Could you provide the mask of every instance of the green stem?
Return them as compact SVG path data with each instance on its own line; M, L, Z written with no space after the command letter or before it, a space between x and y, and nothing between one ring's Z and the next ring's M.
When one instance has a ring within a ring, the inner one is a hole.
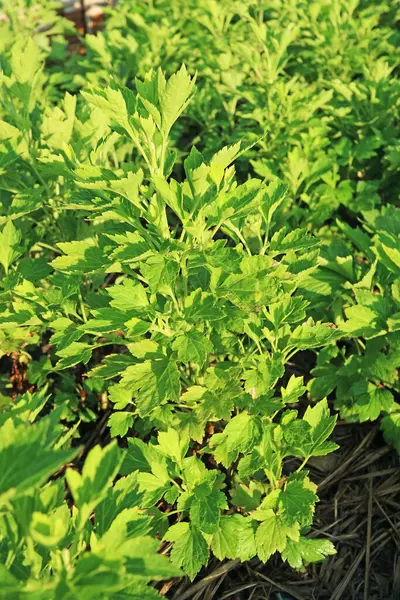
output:
M308 456L305 458L304 459L299 467L296 471L297 473L301 471L305 466L310 458L310 456Z
M260 252L261 255L264 255L266 251L269 241L269 233L270 223L266 221L266 228L265 232L264 243L262 248Z
M159 168L162 176L163 175L164 175L165 160L165 156L167 147L167 139L163 138L161 152L160 163Z
M43 242L37 242L36 245L37 246L48 249L58 254L62 254L61 250L60 250L55 247Z
M174 485L175 485L180 492L183 493L184 491L181 487L175 480L171 479L169 481ZM170 512L169 514L171 514Z
M34 174L45 189L48 196L49 197L51 196L51 192L50 189L47 184L42 177L40 173L36 167L35 162L30 163L30 167ZM37 160L33 157L32 156L33 161Z
M170 290L170 296L173 302L175 308L178 314L180 315L182 314L181 311L178 301L171 287Z
M84 322L86 323L87 321L87 317L82 294L80 288L78 294L79 299L82 316Z
M234 225L230 223L225 227L229 230L230 229L236 234L240 241L243 245L249 256L252 256L251 252L242 234L239 229L234 226Z

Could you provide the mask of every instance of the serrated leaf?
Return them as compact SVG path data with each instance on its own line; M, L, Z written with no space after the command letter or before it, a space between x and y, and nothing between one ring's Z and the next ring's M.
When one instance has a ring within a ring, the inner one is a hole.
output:
M123 411L115 412L109 417L108 421L108 425L111 431L111 437L118 437L116 436L124 437L128 431L132 426L134 417L132 413Z
M221 462L227 468L235 461L240 453L244 453L258 441L261 435L261 425L258 419L244 412L232 418L225 428L223 433L218 433L210 438L209 445L214 456L217 462Z
M311 563L319 562L323 560L327 557L336 554L336 551L332 543L328 540L320 540L301 537L296 541L289 539L285 548L282 553L282 559L287 561L290 565L290 566L299 571L305 570L304 567Z
M112 299L109 305L121 311L127 312L133 310L143 310L148 304L147 294L144 287L139 282L135 282L130 279L125 279L122 285L114 285L107 290Z
M144 278L148 283L152 292L164 292L174 284L179 272L179 264L174 260L160 254L152 256L144 263L143 262L140 268L141 272Z
M188 451L189 445L189 439L185 435L181 435L177 430L170 428L165 432L160 432L158 436L158 443L161 452L170 457L180 464Z
M175 542L171 553L171 559L177 566L182 567L185 572L192 581L202 567L207 564L208 560L209 552L207 543L204 537L198 529L184 522L171 526L164 537L165 540Z
M297 402L300 397L306 392L306 388L303 384L304 378L293 375L290 378L286 387L282 387L281 390L282 401L287 404Z
M304 324L295 328L290 337L288 348L295 348L300 350L322 347L334 341L343 336L343 333L338 329L330 327L328 323L322 324Z
M160 110L162 117L162 125L161 130L164 136L167 136L172 126L186 107L193 92L195 80L188 75L185 65L182 65L181 69L169 78L165 87L162 91L160 97Z
M271 240L269 249L274 252L279 253L287 252L290 250L296 251L307 250L314 247L319 244L318 240L312 236L304 229L296 229L286 234L284 229L283 229L276 233L275 233Z
M313 450L312 451L314 456L321 455L319 453L324 451L324 444L327 439L332 433L336 423L337 417L336 415L331 416L326 398L319 402L313 407L308 406L303 418L311 426L313 446Z
M308 524L312 522L315 503L319 500L308 478L301 474L292 474L288 479L282 492L279 497L279 504L283 511L282 516L285 523L290 526L294 525L297 521L303 524Z
M91 357L93 348L89 345L82 342L75 341L60 350L58 350L57 355L61 357L57 364L57 369L63 369L74 366L79 363L86 364L88 363Z
M57 469L74 458L80 449L58 450L53 447L60 434L58 427L58 413L53 413L36 424L23 423L17 426L10 417L2 427L2 433L0 457L0 503L10 498L15 498L28 491L43 484Z
M199 289L194 292L185 298L185 317L189 322L194 323L201 321L216 321L224 318L224 313L218 305L217 306L216 300L212 295L203 293L201 289Z
M20 254L19 248L19 244L21 240L21 235L14 225L10 219L5 225L0 233L0 263L3 267L7 275L10 266Z
M322 400L313 407L308 407L302 420L292 420L284 424L283 431L284 438L289 447L288 452L298 456L308 457L313 456L323 456L339 448L335 443L327 441L334 428L336 422L337 416L330 416L327 400Z
M238 514L226 515L221 517L218 530L213 536L211 544L211 549L214 554L219 560L239 558L243 562L249 560L255 556L256 550L254 532L254 528L250 519Z
M104 448L96 446L91 450L86 458L81 474L69 467L66 472L66 478L73 497L75 504L79 509L79 517L78 528L83 528L93 509L102 501L120 468L124 455L120 450L115 441Z
M381 423L381 427L386 442L394 446L400 455L400 412L393 412L382 419Z
M185 363L192 361L201 367L202 367L209 358L210 353L212 353L214 348L210 340L203 335L195 331L188 331L175 339L172 345L173 350L177 353L178 360Z
M221 516L221 511L228 508L228 507L225 495L220 490L212 489L206 494L202 494L200 498L195 496L191 503L190 512L191 523L201 531L208 534L212 534L217 530Z
M257 398L268 392L272 388L273 388L279 378L283 376L284 370L283 355L279 352L277 352L271 355L266 354L258 358L255 367L245 371L243 377L245 381L245 390L251 394L253 398Z
M167 401L178 401L180 392L180 381L179 372L175 362L166 357L161 359L148 360L128 367L125 371L121 380L121 384L132 392L136 398L139 414L143 416L149 413L163 403Z
M265 563L277 551L284 552L289 537L296 542L299 538L299 527L297 523L290 527L286 526L279 515L275 514L273 510L265 511L265 517L262 523L258 526L255 537L257 554L261 561Z

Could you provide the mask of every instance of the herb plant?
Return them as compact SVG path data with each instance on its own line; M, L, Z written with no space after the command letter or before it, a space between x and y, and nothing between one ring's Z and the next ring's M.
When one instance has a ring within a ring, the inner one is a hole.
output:
M21 15L7 6L0 24L0 199L0 330L1 378L0 579L6 583L0 597L40 597L44 588L48 598L158 598L158 591L148 583L185 574L193 580L210 558L266 561L276 553L298 571L335 553L332 542L310 535L319 491L307 473L307 461L338 449L332 438L338 414L350 423L380 420L384 438L400 451L399 359L400 265L398 189L394 178L398 163L398 80L391 74L399 67L393 5L364 2L270 2L166 2L121 1L97 36L85 36L80 54L69 51L70 26L47 2L26 2Z

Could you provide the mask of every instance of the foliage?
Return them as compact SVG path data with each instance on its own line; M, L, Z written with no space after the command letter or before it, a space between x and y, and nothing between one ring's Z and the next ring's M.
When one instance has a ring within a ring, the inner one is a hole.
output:
M16 406L3 416L1 428L0 539L2 598L43 597L66 599L78 598L118 597L151 599L158 596L146 584L149 580L178 575L179 571L164 557L156 554L158 543L150 536L158 529L155 520L141 508L140 495L136 474L120 478L113 487L112 482L125 456L114 441L103 449L97 445L86 455L81 475L72 467L67 468L64 481L59 468L78 456L78 448L68 449L68 431L59 424L60 409L55 409L35 423L34 421L48 399L37 393L23 395ZM70 493L65 498L65 483ZM58 476L47 481L54 474Z
M154 2L124 0L110 14L103 32L83 38L84 55L68 51L69 26L48 3L27 3L21 16L8 6L1 22L0 189L2 207L0 217L0 348L3 363L1 409L0 551L5 597L46 592L53 598L158 598L148 582L185 572L192 580L210 557L268 560L275 552L299 571L335 552L331 541L309 537L318 493L305 468L310 458L326 455L338 447L330 440L337 416L355 423L380 419L385 439L399 449L400 214L394 176L398 163L399 83L392 73L398 66L397 4L358 2L204 2ZM93 446L98 418L108 417L106 446ZM161 541L170 550L171 563L156 553ZM35 10L40 28L31 26Z

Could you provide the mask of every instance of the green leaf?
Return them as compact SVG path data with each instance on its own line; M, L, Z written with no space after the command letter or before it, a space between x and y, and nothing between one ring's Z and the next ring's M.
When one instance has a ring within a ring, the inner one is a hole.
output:
M157 462L159 454L153 445L146 444L141 440L137 438L128 438L128 449L123 463L121 469L121 474L129 474L138 470L142 472L151 472L151 466L153 462Z
M196 323L199 321L214 321L223 319L225 315L221 308L217 305L216 300L212 295L203 293L201 289L198 289L185 298L185 317L189 323Z
M208 546L204 537L199 530L185 522L171 526L163 538L167 541L175 542L171 554L171 559L177 566L182 567L185 572L192 581L203 566L207 565L209 554Z
M253 398L257 398L266 393L275 386L278 379L284 375L284 368L283 357L281 353L277 352L270 356L266 354L257 358L255 367L246 371L243 376L245 383L245 390L251 394Z
M274 234L271 240L269 249L273 252L278 253L284 253L290 250L296 251L307 250L316 246L319 244L318 240L310 235L306 230L300 229L296 229L286 234L284 228Z
M2 587L0 591L0 597L5 599L12 597L10 594L14 594L17 599L21 592L21 588L20 583L9 571L4 564L0 563L0 579L2 583Z
M205 533L212 534L217 530L221 516L221 511L228 508L228 507L225 495L220 491L212 488L208 493L197 496L195 491L195 497L191 503L190 512L191 521L196 528Z
M382 418L381 424L381 428L383 432L384 438L386 442L394 446L400 455L400 412L394 412Z
M148 303L147 295L144 287L139 282L135 282L130 279L125 279L122 285L114 285L107 290L112 299L109 305L119 310L126 312L133 310L142 310L147 307Z
M221 462L227 469L238 457L239 453L244 453L257 443L261 435L261 425L258 419L244 412L232 418L225 428L223 433L219 433L212 436L209 442L209 446L217 462Z
M326 441L333 431L336 423L337 417L336 415L331 416L326 399L319 401L314 407L308 406L303 418L311 427L311 433L313 446L312 450L313 456L319 456L324 455L327 451L332 452L332 443L326 444ZM333 449L338 448L335 444Z
M155 506L167 493L172 491L177 492L175 488L171 488L170 478L167 469L164 464L154 463L152 465L153 473L140 473L138 476L139 489L143 494L143 498L141 505L146 508ZM176 494L175 497L168 499L169 503L173 504L176 499Z
M315 493L315 487L304 473L296 473L289 476L284 488L279 497L279 504L283 511L283 518L286 525L292 526L298 521L304 524L311 524L313 515L315 503L319 500Z
M302 420L291 420L287 423L283 423L283 432L284 438L288 446L287 453L305 457L316 456L323 456L339 448L335 443L326 440L331 435L336 423L337 415L330 416L327 400L322 400L313 407L308 407Z
M299 527L297 523L290 527L284 524L280 516L276 514L271 509L265 512L265 517L257 529L255 538L258 557L265 563L277 551L282 553L285 549L288 539L289 538L296 542L299 538Z
M178 360L185 363L192 361L201 367L209 360L209 356L214 350L212 343L207 337L195 331L190 331L178 336L174 341L172 345L173 350L177 353Z
M132 413L123 411L119 412L115 412L109 417L108 424L110 428L111 432L111 437L118 437L116 436L124 437L132 426L134 417Z
M19 138L20 133L19 129L10 124L2 119L0 119L0 141L10 140L14 138L15 139Z
M112 488L108 490L107 494L99 504L95 507L95 524L97 537L101 537L107 531L115 518L123 509L137 507L141 506L142 495L139 491L137 479L137 473L131 473L129 476L118 479Z
M297 402L300 397L306 392L306 388L303 384L303 377L299 377L292 375L289 380L286 388L281 387L281 392L282 400L285 404Z
M278 288L277 282L271 277L266 277L262 278L256 274L252 275L244 273L240 274L232 274L225 278L216 289L216 296L227 299L235 305L241 308L245 307L249 308L259 304L265 304L277 294Z
M54 269L69 273L84 274L98 272L104 272L105 265L107 264L107 259L104 255L103 249L99 246L97 240L89 238L83 241L65 242L57 243L64 254L54 259L51 264Z
M39 47L32 38L25 39L21 36L17 41L13 47L12 58L11 62L13 75L19 83L32 83L35 76L42 64Z
M180 381L179 372L175 362L166 357L158 359L148 360L128 367L125 371L121 380L121 384L132 392L136 399L139 414L144 417L160 405L168 401L178 401L180 392Z
M132 103L132 96L128 90L121 88L117 89L113 89L110 87L103 89L92 87L94 88L82 92L83 97L87 100L87 102L99 108L104 114L110 122L114 121L123 128L124 131L128 136L132 134L132 130L130 122L130 112L133 108L133 102L131 106L127 106L127 97Z
M174 123L185 109L189 102L194 89L195 79L190 77L187 72L184 64L181 69L170 77L165 87L162 91L160 97L160 110L162 117L162 122L161 131L165 138L168 135L171 128Z
M259 506L261 499L262 493L257 485L254 481L250 481L249 486L242 484L238 484L231 492L231 499L233 504L238 507L244 508L247 513L255 509Z
M322 561L327 557L336 554L336 551L332 543L328 540L320 540L301 537L296 542L288 538L286 547L282 552L282 559L287 561L290 565L290 566L299 571L303 571L308 564Z
M247 561L255 556L256 550L253 524L251 519L238 514L226 515L221 517L218 530L213 536L211 546L212 551L219 560L239 558L243 562Z
M85 343L75 341L70 344L57 352L57 355L61 357L57 364L57 370L68 368L73 366L79 363L86 364L88 363L92 355L92 347Z
M341 326L343 331L350 334L355 337L362 336L367 339L373 338L386 332L386 325L381 319L379 314L372 308L367 306L355 305L345 309L345 312L347 319Z
M238 142L229 146L225 146L215 154L212 158L210 162L211 166L217 166L221 168L219 169L225 170L235 159L237 157L240 150L241 143Z
M0 262L4 269L7 275L10 266L18 257L21 253L19 249L19 245L21 240L21 234L15 227L11 221L8 221L0 233Z
M267 306L268 308L268 315L275 328L278 329L283 323L296 323L305 319L306 315L306 309L310 303L301 297L295 297L289 296Z
M175 429L170 428L165 432L160 432L158 436L158 442L160 451L171 458L179 464L181 464L189 448L189 438L184 435Z
M147 515L140 513L138 507L132 508L125 508L119 511L111 523L107 530L96 543L95 548L95 552L100 554L101 546L110 556L135 556L135 546L132 542L132 538L147 535L151 530L151 518ZM146 545L150 545L155 555L157 548L157 543L149 538L137 540L137 542L142 542L143 555L146 555Z
M391 412L394 401L393 394L387 389L376 385L363 379L361 379L353 384L350 389L350 393L353 400L353 405L348 407L344 406L341 409L341 414L344 414L348 418L356 417L360 422L376 420L382 412Z
M290 337L288 348L295 348L298 350L302 350L321 347L331 343L344 335L339 329L333 328L327 323L321 324L308 324L306 323L295 328Z
M36 424L31 425L27 423L16 425L10 417L1 427L0 458L0 503L10 498L15 498L42 484L64 464L73 459L80 449L57 450L53 447L60 435L58 424L59 413L53 413Z
M74 470L69 468L66 472L66 479L74 499L75 504L79 510L79 528L83 528L93 509L100 503L107 493L108 489L119 470L124 457L123 453L119 449L115 441L104 448L96 446L91 450L86 458L81 474Z
M70 512L66 504L62 504L52 515L39 512L34 512L32 515L32 519L30 527L30 534L35 542L47 548L54 548L58 546L67 535L70 524Z
M179 264L174 260L159 254L151 256L144 264L143 262L140 268L141 272L144 278L149 285L152 292L166 292L174 284L179 272Z
M137 360L129 354L110 354L104 358L101 364L93 368L89 373L90 376L99 378L110 379L122 374L128 366L131 366L137 363Z

